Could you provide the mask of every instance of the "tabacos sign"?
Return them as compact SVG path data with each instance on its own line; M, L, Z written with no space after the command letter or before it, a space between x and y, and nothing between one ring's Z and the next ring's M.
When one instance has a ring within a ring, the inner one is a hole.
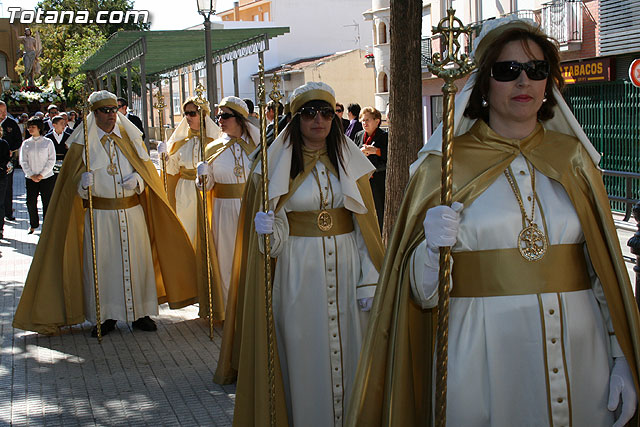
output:
M610 81L612 75L611 58L601 58L597 59L561 63L561 72L566 84L606 81Z

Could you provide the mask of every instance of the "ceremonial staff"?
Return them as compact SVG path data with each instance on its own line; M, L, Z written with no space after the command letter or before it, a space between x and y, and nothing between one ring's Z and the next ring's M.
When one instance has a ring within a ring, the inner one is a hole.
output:
M280 77L275 71L271 80L272 88L269 97L274 101L275 105L274 131L274 141L277 137L279 132L279 116L278 118L280 101L283 97L282 93L278 89L280 82Z
M276 423L275 395L274 346L274 336L272 302L271 271L270 238L270 234L264 234L264 259L265 299L268 354L267 353L268 361L267 367L268 371L270 426L275 427ZM268 166L266 132L266 94L264 78L264 65L262 60L259 61L259 76L258 97L260 113L261 144L262 166L262 182L263 210L266 214L269 210L268 183ZM271 98L275 100L283 98L277 89L277 79L271 94ZM274 128L274 139L277 135L277 107Z
M206 254L207 278L207 282L209 309L209 335L211 340L213 340L214 334L213 306L212 297L211 265L210 258L209 225L208 216L206 186L207 176L202 176L201 188L202 200L202 210L204 225L204 239ZM200 162L206 161L205 155L206 135L205 116L207 114L207 101L203 96L205 89L199 82L195 90L197 94L194 104L198 107L200 119Z
M465 27L459 19L454 16L456 10L448 9L448 15L439 22L438 26L433 28L433 35L441 34L444 47L443 54L437 53L433 54L432 62L426 63L429 71L446 81L442 88L443 96L442 160L441 187L441 205L451 206L452 201L452 156L453 148L455 95L457 88L454 82L471 72L476 67L472 60L465 54L460 53L461 46L458 39L462 35L467 35L466 41L470 41L473 27L469 26ZM451 268L450 270L451 252L451 247L440 247L437 325L436 373L436 412L435 421L437 426L446 426L447 367L448 355L448 326Z
M88 195L88 202L90 229L90 235L92 254L93 275L94 281L94 288L96 308L96 326L98 342L101 343L102 339L101 324L101 316L99 292L97 265L96 257L95 236L94 218L92 194L92 187L90 184L87 189ZM89 107L87 91L83 88L82 94L83 102L83 125L85 160L86 172L91 172L90 165L90 160L88 130L88 113Z
M158 115L160 131L160 141L164 143L164 109L166 105L164 101L164 96L159 89L156 94L156 103L152 106L158 110ZM166 159L166 153L164 153L160 156L163 179L163 183L165 192L166 195L168 193L167 184Z

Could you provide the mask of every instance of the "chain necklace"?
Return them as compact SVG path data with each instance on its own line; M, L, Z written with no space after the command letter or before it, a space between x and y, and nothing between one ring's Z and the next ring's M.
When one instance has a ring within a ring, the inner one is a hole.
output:
M244 160L242 157L242 154L240 154L240 159L237 157L235 152L234 145L238 143L236 142L230 146L230 149L233 155L234 159L235 166L233 170L234 171L234 175L239 178L241 177L244 179L245 170L244 167ZM240 162L240 161L242 159L242 166Z
M117 175L118 171L116 164L113 162L112 153L112 145L113 139L112 141L111 137L107 137L106 141L105 141L108 146L108 155L110 164L107 167L107 172L110 176L114 176Z
M333 192L332 191L330 178L327 171L327 178L329 185L330 189L327 190L326 198L324 197L321 184L317 173L317 169L315 167L312 171L318 185L319 190L320 194L320 213L318 214L316 222L318 227L321 231L326 232L330 230L333 226L333 220L331 214L327 211L328 203L329 191Z
M504 173L517 200L521 211L523 228L519 234L518 239L518 248L522 257L529 261L537 261L541 259L545 256L548 245L547 239L544 233L534 221L535 209L537 198L535 183L535 170L529 165L528 161L525 160L531 176L531 182L533 195L531 215L531 219L527 216L519 189L517 185L510 165L504 172Z

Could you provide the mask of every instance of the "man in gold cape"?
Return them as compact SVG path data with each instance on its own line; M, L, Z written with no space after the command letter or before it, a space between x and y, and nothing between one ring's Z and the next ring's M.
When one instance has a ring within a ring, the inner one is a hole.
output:
M82 200L78 194L78 186L82 174L85 170L83 128L79 127L59 175L52 199L51 208L43 229L13 322L13 327L45 334L56 334L61 326L68 326L84 322L87 317L95 317L95 313L86 313L83 283L83 269L92 269L92 265L83 265L83 251L85 210ZM144 148L138 133L129 138L135 128L119 113L116 125L120 127L121 141L116 140L116 144L146 184L144 192L140 196L140 203L143 207L153 258L158 305L168 301L170 308L180 308L195 302L197 297L194 254L185 231L170 207L157 172L151 161L141 159L139 154ZM103 149L97 143L96 148Z
M370 320L347 417L347 426L395 426L432 425L435 410L432 406L433 384L432 372L436 336L437 308L424 310L413 300L409 272L412 253L425 238L423 224L426 211L440 203L441 157L434 154L440 141L433 147L425 147L414 166L387 250ZM468 206L497 179L518 155L522 155L537 170L563 187L576 211L585 237L589 258L604 291L616 337L631 370L635 386L638 391L638 368L640 364L640 321L637 307L623 260L605 189L602 182L602 173L597 167L593 147L581 141L586 138L557 90L553 92L559 104L554 123L543 123L544 129L538 127L536 135L520 146L484 137L488 126L478 122L465 134L453 140L453 200ZM473 74L456 101L456 126L465 121L462 114L473 85ZM639 425L637 414L630 425ZM440 129L433 135L441 138ZM560 133L549 130L556 128L564 132ZM576 138L565 133L576 134Z
M269 416L268 350L266 328L266 306L264 290L264 256L260 251L253 220L255 213L261 209L261 199L260 162L245 189L236 245L235 260L243 260L242 265L234 264L228 302L227 315L220 358L214 380L221 383L232 382L237 372L238 378L234 425L262 425ZM381 264L383 253L375 209L367 174L351 178L366 208L366 213L353 215L359 226L372 261L377 270ZM278 160L285 151L291 149L283 135L269 147L269 174L271 179L277 166L287 177L287 190L279 197L275 211L280 210L319 161L326 165L330 163L327 156L305 156L305 170L293 180L289 181L289 167L284 167ZM274 367L276 424L283 426L288 425L287 408L277 342L274 335ZM272 259L272 276L278 259ZM270 186L270 199L274 194L274 188Z

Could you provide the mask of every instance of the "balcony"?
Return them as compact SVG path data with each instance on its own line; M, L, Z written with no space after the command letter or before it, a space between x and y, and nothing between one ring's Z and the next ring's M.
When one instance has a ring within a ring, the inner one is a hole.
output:
M586 9L582 1L574 0L562 0L544 4L540 12L542 29L550 36L556 39L560 45L560 50L580 50L583 39L583 13Z

